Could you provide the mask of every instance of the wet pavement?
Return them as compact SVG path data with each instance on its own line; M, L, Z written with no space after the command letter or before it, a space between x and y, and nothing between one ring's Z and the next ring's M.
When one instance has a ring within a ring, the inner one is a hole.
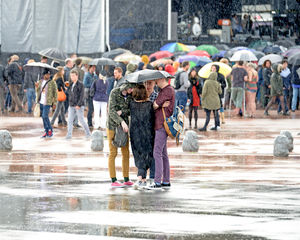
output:
M8 129L12 134L14 147L12 152L0 152L0 240L32 239L81 240L108 239L199 239L218 240L235 239L271 239L294 240L300 239L300 134L300 116L299 111L287 118L274 116L269 118L247 119L234 118L228 119L219 132L198 133L200 148L198 153L183 153L181 147L176 147L174 140L169 140L168 149L170 158L172 187L168 190L152 191L144 190L138 191L131 188L121 189L110 189L107 165L108 147L106 141L104 151L99 153L91 151L89 141L85 140L83 129L74 129L74 137L70 142L64 139L66 128L55 128L53 139L39 139L42 132L42 120L30 117L17 117L12 114L0 118L0 129ZM273 141L281 130L289 130L294 138L294 149L288 158L273 158ZM136 169L131 155L130 164L130 178L136 180ZM118 178L121 179L121 159L119 155L116 161ZM199 124L203 124L202 114Z

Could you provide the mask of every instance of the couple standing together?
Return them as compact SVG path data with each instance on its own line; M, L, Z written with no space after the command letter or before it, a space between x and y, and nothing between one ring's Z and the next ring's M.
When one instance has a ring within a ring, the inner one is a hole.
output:
M150 81L146 82L146 86L126 83L115 89L111 93L109 99L107 129L107 136L109 144L109 154L108 165L111 181L111 186L114 188L129 186L133 185L129 178L129 140L124 147L121 147L122 157L122 170L124 179L124 183L119 182L116 177L115 160L118 148L113 145L116 128L121 125L124 132L130 132L130 136L131 146L136 166L138 169L138 181L134 184L136 188L142 188L147 186L146 177L148 168L150 171L150 181L153 181L148 188L153 189L159 189L162 187L170 187L170 168L167 150L167 134L164 128L164 119L162 110L163 106L167 118L172 115L175 101L175 93L173 87L168 84L168 79L162 78L154 81ZM155 83L162 90L157 94L154 90ZM129 130L129 115L131 120Z

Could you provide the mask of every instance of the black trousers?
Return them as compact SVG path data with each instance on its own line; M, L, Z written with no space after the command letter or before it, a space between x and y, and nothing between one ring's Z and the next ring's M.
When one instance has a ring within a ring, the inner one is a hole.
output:
M213 111L215 122L215 127L219 126L219 115L218 110L214 110L204 109L204 110L206 113L206 119L205 123L204 128L207 128L208 124L209 124L210 120L211 111Z
M198 115L198 106L191 106L190 104L189 109L189 121L190 125L191 125L193 110L194 112L195 125L196 123L197 125Z

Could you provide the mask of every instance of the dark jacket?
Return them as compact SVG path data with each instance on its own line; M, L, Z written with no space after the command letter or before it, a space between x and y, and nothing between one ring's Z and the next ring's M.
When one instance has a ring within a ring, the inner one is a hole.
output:
M263 68L263 84L266 88L267 87L270 85L270 80L272 73L272 72L271 68Z
M293 66L292 71L292 84L299 85L300 85L300 79L298 74L297 71L300 67L299 65L295 65L297 66Z
M217 81L221 84L222 94L220 94L220 98L224 98L224 90L226 87L226 82L225 78L223 74L219 73L220 66L218 65L214 65L216 68L218 74Z
M23 72L22 68L16 60L8 65L7 71L8 77L8 83L11 84L22 84L23 82Z
M64 89L64 82L62 78L58 78L57 80L56 78L56 82L58 91L64 91L65 87Z
M108 101L108 97L107 92L108 83L106 80L105 82L101 79L96 79L98 80L94 81L91 87L92 90L92 88L95 90L90 92L94 92L93 100L95 101L102 102L106 102Z
M4 66L0 64L0 87L5 87L5 77L4 76L5 70Z
M73 88L74 82L73 84L73 81L68 90L69 98L69 106L73 107L80 106L78 107L84 106L84 88L83 83L82 83L79 81L77 81L75 86Z
M37 73L27 71L26 73L25 71L24 82L24 89L32 88L35 89L35 83L38 82L39 78L38 80L38 74L35 74Z
M201 85L199 77L195 77L197 78L189 78L189 80L191 84L187 91L187 96L189 100L190 98L190 106L194 105L193 104L193 93L192 91L193 87L196 87L197 93L199 97L200 97L200 96L202 92L202 85Z

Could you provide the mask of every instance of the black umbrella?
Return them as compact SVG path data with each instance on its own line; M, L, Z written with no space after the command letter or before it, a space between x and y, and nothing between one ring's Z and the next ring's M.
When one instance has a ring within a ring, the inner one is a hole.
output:
M225 44L216 44L214 45L218 50L223 51L221 50L228 51L230 48Z
M115 49L114 49L110 51L103 53L102 57L107 58L113 59L118 56L124 53L128 53L129 52L130 54L130 51L125 49L119 48Z
M67 58L68 58L67 54L60 50L61 49L55 48L49 48L42 50L38 53L42 56L46 56L46 57L54 60L63 61Z
M88 65L93 65L98 66L102 65L103 66L108 65L115 66L117 65L116 62L109 58L105 58L104 57L100 58L96 58L89 62Z
M31 63L25 64L23 68L25 72L30 72L32 73L41 75L44 71L46 69L50 70L51 74L55 74L58 70L55 68L45 63L37 62L33 62Z
M279 40L274 43L277 45L282 46L288 48L295 46L295 43L289 40Z
M300 65L300 52L296 54L289 57L288 59L288 63L291 65Z
M125 77L125 81L131 83L141 83L145 82L149 80L153 80L163 78L170 78L174 77L167 72L163 71L145 69L145 70L138 71L127 75Z

